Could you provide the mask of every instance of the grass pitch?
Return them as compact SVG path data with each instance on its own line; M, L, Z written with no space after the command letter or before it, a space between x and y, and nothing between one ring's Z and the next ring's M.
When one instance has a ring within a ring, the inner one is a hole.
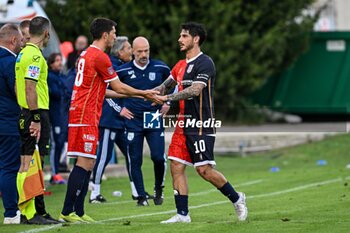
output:
M265 153L252 155L242 158L232 155L216 156L217 169L222 172L235 188L246 193L249 212L248 220L240 223L235 216L233 206L221 193L208 183L201 179L191 167L186 168L189 179L190 194L189 201L192 223L164 225L159 223L175 214L175 208L170 173L166 174L165 199L162 206L155 206L151 200L149 207L136 207L136 202L131 200L128 178L110 178L102 184L101 192L109 202L105 204L89 204L87 196L85 205L86 213L98 221L93 224L65 224L57 226L13 225L0 225L0 232L63 232L96 232L100 233L113 232L150 232L154 233L175 232L286 232L349 232L350 226L349 216L350 196L350 169L345 168L350 162L350 138L347 134L329 138L323 141ZM57 217L62 207L66 187L63 185L49 186L48 190L54 193L50 196L46 196L47 209L51 215ZM145 156L143 169L146 191L152 192L153 186L153 172L151 160ZM123 191L123 196L115 197L111 194L115 190ZM318 160L325 160L327 165L317 165ZM279 167L279 172L271 172L271 167ZM4 216L0 216L1 224ZM1 205L0 212L4 213Z

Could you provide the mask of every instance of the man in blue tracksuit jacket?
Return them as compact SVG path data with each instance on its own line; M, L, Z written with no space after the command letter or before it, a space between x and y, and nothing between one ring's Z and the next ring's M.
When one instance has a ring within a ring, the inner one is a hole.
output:
M64 134L63 130L64 118L64 105L67 100L68 93L64 84L64 81L67 77L61 73L62 67L63 69L62 57L60 53L54 53L49 56L47 63L49 68L47 82L48 80L49 96L50 100L49 105L49 113L52 130L51 129L50 152L50 162L52 175L51 180L51 184L64 184L65 182L63 178L59 174L59 165L60 159L64 146Z
M93 185L89 203L102 203L107 201L100 192L100 187L105 168L114 153L114 144L116 143L123 154L126 155L127 145L125 135L124 117L131 118L132 114L127 109L123 108L123 98L106 98L103 104L102 113L99 126L99 146L97 152L96 164L94 168L92 181ZM110 52L110 58L115 70L121 65L132 60L132 49L127 37L123 36L119 36L116 40ZM135 189L130 175L129 176L133 194ZM127 157L126 158L126 167L129 165Z
M59 164L59 171L65 172L69 172L68 167L68 159L66 153L67 153L68 141L68 125L69 111L71 100L76 74L76 70L77 69L73 68L67 71L67 73L66 77L63 81L65 88L66 92L66 96L63 100L62 113L63 118L62 119L62 127L61 131L62 131L63 148L61 156L61 160Z
M126 154L129 158L129 171L132 177L137 193L137 205L142 206L149 205L147 199L143 181L143 176L141 168L142 164L143 143L145 137L150 148L151 158L154 164L154 174L155 178L154 191L154 204L161 205L163 201L163 191L166 168L166 157L164 153L164 130L160 115L165 113L169 110L169 106L165 104L163 106L159 105L153 106L151 102L138 98L126 98L124 101L124 106L133 113L133 118L124 120L127 132L128 149ZM137 89L151 89L161 84L170 74L170 69L164 62L148 58L151 50L147 39L143 37L137 37L133 42L133 50L134 60L119 67L117 70L118 75L121 81ZM146 126L144 120L149 117L153 118L159 123L153 127Z
M20 166L20 146L21 144L18 127L18 123L20 114L20 108L17 102L15 90L15 67L16 57L20 50L23 42L23 37L17 26L12 24L7 24L0 28L0 110L0 190L2 193L2 200L5 211L4 216L4 224L20 224L20 212L18 209L18 198L16 182L17 173Z

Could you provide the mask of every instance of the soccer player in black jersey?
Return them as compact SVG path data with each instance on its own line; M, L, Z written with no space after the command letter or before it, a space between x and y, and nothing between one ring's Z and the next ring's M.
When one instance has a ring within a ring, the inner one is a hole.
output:
M226 179L223 174L214 168L215 163L213 151L215 139L215 128L218 124L214 117L213 95L213 91L215 80L215 65L210 57L201 52L200 46L204 41L206 37L206 32L204 28L201 24L191 22L182 24L179 40L180 50L186 54L186 59L181 60L174 66L168 79L163 84L156 88L160 93L165 94L177 85L179 92L172 94L163 96L161 101L179 101L180 111L178 115L177 124L171 143L169 147L168 157L171 161L171 172L173 180L174 196L177 210L177 214L169 219L160 223L191 222L188 209L188 189L187 178L185 174L186 165L193 165L200 176L205 180L211 183L225 195L229 198L233 205L239 220L242 221L246 220L248 212L245 200L245 194L240 192L236 192L232 186Z

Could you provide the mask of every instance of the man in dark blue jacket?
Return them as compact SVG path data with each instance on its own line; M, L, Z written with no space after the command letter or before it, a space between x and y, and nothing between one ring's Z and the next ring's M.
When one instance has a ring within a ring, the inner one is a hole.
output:
M22 34L16 25L10 24L5 24L0 30L0 110L0 188L3 204L5 210L4 217L4 224L20 224L20 212L18 209L18 199L16 181L17 172L20 166L20 138L18 128L20 109L17 103L15 88L15 67L16 57L23 45L23 38Z
M64 86L65 91L66 91L65 95L63 99L62 114L62 121L61 130L62 134L63 148L62 153L60 157L60 161L58 169L59 172L70 172L68 168L68 159L67 155L68 143L68 125L69 111L71 99L72 94L76 75L76 70L77 69L73 68L69 70L68 70L67 74L63 80Z
M67 78L61 73L62 67L63 69L62 57L60 53L54 53L49 56L47 63L49 68L48 75L49 99L50 97L49 108L49 113L51 125L50 156L50 162L52 175L50 183L55 184L62 184L66 183L65 181L59 173L59 164L64 145L63 125L64 123L64 105L68 94L63 81Z
M124 106L133 113L133 118L124 120L127 132L128 149L127 154L130 163L129 168L137 193L137 206L148 206L147 195L144 187L142 169L141 171L143 152L143 146L144 139L145 137L150 148L151 158L154 164L154 174L155 178L154 191L154 204L161 205L163 201L163 191L166 168L166 157L164 153L164 129L162 123L161 115L166 113L169 109L168 104L153 106L151 102L138 98L126 98L124 101ZM151 89L161 84L170 74L170 69L164 62L148 58L151 50L147 39L143 37L137 37L133 42L133 50L134 60L119 67L117 70L118 75L121 81L135 88L142 89Z
M105 168L111 159L111 158L114 153L114 144L116 143L122 153L126 156L127 145L125 135L124 117L129 119L133 117L130 111L124 108L123 107L123 98L110 99L112 98L106 98L103 104L102 113L99 126L99 145L96 162L93 172L93 177L92 181L93 185L89 203L102 203L107 201L100 192L100 186ZM110 57L115 71L121 65L132 60L132 49L127 37L123 36L119 36L116 40L110 52ZM133 194L136 192L130 174L129 175L131 187ZM126 167L129 165L127 157L126 158Z

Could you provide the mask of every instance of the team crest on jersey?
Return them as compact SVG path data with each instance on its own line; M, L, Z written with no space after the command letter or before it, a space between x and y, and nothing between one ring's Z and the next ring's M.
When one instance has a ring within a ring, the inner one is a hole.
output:
M150 81L154 81L156 77L156 73L154 72L150 72L149 75L149 79Z
M114 70L112 66L108 68L108 72L111 76L114 72Z
M189 65L187 69L187 73L191 73L191 72L193 68L194 64L190 64L192 65Z
M40 68L37 66L29 66L27 76L30 78L38 79L38 77L40 73Z
M90 153L88 152L92 152L93 147L93 143L89 142L85 142L84 145L84 151Z

